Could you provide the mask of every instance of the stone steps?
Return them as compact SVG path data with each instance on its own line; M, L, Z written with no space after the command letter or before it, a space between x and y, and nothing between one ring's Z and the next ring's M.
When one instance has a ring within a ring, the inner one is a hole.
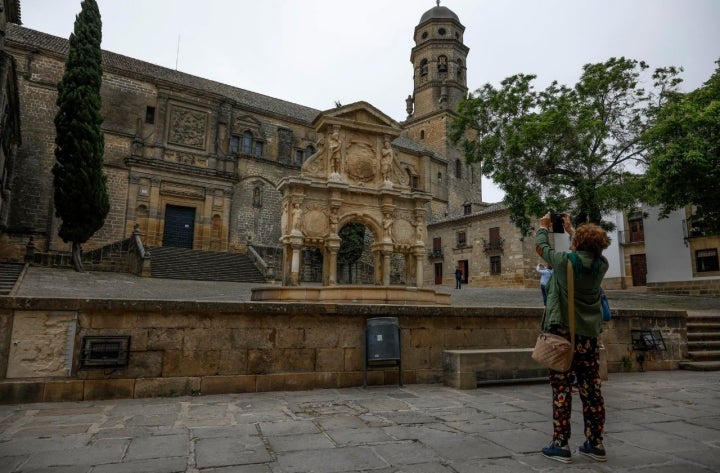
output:
M23 272L25 267L25 264L7 263L0 263L0 295L9 295Z
M720 371L720 316L712 315L688 315L687 326L688 354L688 360L683 361L678 365L682 369L698 371Z
M250 259L245 254L193 250L181 248L167 247L152 247L150 251L150 259L151 277L158 278L193 280L246 282L262 284L265 280L261 273Z

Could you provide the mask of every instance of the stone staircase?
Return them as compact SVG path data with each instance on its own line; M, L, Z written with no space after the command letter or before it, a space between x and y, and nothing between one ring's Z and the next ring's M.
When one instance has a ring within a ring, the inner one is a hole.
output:
M0 296L6 295L10 295L11 292L24 270L25 266L24 264L10 263L0 263Z
M688 352L688 360L680 363L680 369L700 371L720 371L720 314L712 314L688 313L687 324Z
M192 250L183 248L165 247L154 247L149 249L150 253L150 259L151 277L158 278L216 281L227 281L257 283L261 284L266 282L262 274L250 259L245 254Z

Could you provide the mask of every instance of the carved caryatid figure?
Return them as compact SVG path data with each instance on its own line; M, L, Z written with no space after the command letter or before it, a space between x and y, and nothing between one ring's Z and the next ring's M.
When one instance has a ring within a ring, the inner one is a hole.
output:
M302 210L299 203L295 203L292 212L292 225L293 231L300 231L301 224L302 220Z
M329 215L330 229L331 234L337 234L338 226L338 209L336 208L332 208Z
M381 154L381 173L383 181L389 181L389 175L390 171L394 158L394 154L389 138L385 137L384 141L384 145Z
M384 239L387 240L392 241L392 226L394 221L389 213L385 213L383 221L384 235Z
M332 173L339 173L340 159L341 158L342 142L339 131L339 127L335 127L332 132L328 140L328 151L330 167Z

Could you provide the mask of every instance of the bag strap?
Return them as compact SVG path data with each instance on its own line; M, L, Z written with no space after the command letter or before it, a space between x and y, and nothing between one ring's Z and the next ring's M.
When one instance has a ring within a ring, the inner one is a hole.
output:
M575 314L574 291L574 276L572 263L570 259L568 259L567 264L567 275L568 297L568 308L570 331L571 340L571 344L573 351L575 348Z

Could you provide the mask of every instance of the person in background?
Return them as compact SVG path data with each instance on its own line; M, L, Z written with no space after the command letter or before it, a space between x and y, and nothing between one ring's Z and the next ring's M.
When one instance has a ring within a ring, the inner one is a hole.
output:
M601 462L607 461L603 440L603 433L605 421L605 411L599 371L599 351L598 338L602 330L602 315L599 293L600 285L609 265L602 253L609 245L608 236L602 228L592 223L583 224L573 230L568 213L563 216L564 228L571 237L570 252L555 251L549 243L550 212L540 219L539 227L536 233L536 250L546 263L554 268L553 281L548 288L543 330L570 339L569 326L567 272L568 260L572 264L574 276L575 330L574 358L568 372L549 371L549 381L552 389L553 439L549 446L541 450L545 457L565 463L572 462L570 447L572 400L572 374L577 378L578 390L583 407L585 441L579 448L579 453Z
M541 291L543 299L543 304L546 305L547 301L547 286L549 281L552 274L552 265L537 264L536 271L541 275L540 279L540 283Z
M462 278L463 274L462 270L459 265L455 270L456 288L457 289L461 289L462 282Z

